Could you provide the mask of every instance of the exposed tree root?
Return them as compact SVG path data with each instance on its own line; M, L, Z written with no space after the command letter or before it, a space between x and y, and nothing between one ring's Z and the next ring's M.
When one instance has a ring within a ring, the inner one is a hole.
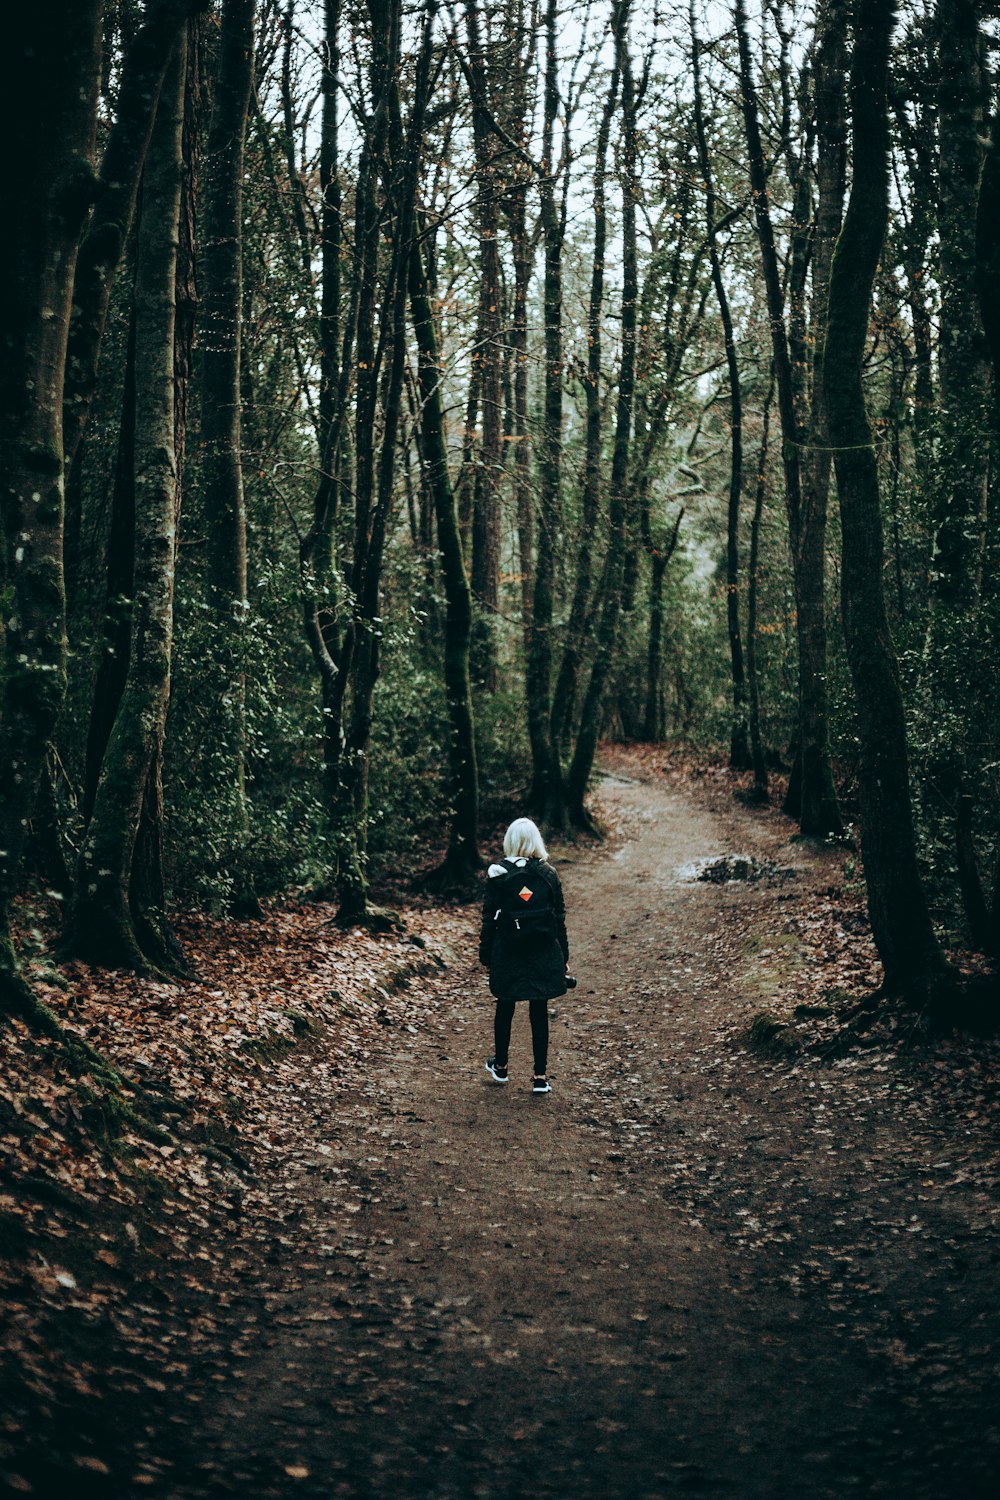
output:
M397 933L404 931L405 924L400 914L395 910L370 903L366 903L363 908L352 903L347 905L342 904L332 921L334 925L345 929L359 927L374 934Z

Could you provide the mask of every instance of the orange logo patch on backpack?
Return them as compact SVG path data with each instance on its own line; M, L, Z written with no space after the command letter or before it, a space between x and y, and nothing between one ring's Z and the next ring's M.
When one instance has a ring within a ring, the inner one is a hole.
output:
M533 894L532 890L525 885L518 893L519 897L525 901L530 901Z

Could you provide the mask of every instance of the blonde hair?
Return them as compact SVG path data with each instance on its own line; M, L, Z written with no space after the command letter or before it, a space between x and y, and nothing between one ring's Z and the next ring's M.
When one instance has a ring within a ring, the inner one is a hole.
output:
M547 859L547 852L541 834L536 824L528 818L520 818L512 822L505 833L503 847L505 856L512 859L517 857Z

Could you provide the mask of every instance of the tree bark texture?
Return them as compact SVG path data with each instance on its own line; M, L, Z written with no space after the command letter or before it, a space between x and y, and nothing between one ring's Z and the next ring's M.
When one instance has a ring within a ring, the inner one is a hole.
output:
M384 116L386 194L379 204L373 179L365 226L372 228L369 296L373 315L377 288L379 241L385 231L390 238L379 322L379 351L388 351L380 390L382 419L378 460L374 458L374 432L361 424L375 417L375 384L359 377L355 432L356 470L356 530L352 577L355 596L350 712L344 782L353 819L354 860L340 869L338 922L345 926L360 921L381 925L385 915L368 906L366 860L368 812L368 777L374 692L380 669L382 626L380 597L384 550L395 493L396 442L402 401L406 345L406 312L420 150L429 86L432 14L425 14L410 120L404 133L399 103L400 12L397 0L369 0L372 29L372 93ZM366 313L359 325L358 367L367 366L360 335L372 339L376 320ZM372 373L378 372L379 358L372 352ZM367 498L358 499L363 487Z
M553 700L551 733L558 754L569 741L575 716L579 674L583 658L591 594L594 543L602 493L603 452L602 332L604 311L605 260L607 243L606 189L607 157L612 123L620 84L620 67L616 55L597 138L594 171L594 243L587 326L587 372L585 382L586 422L584 470L576 574L564 648Z
M19 1013L50 1029L55 1023L33 997L19 970L10 932L11 909L46 745L66 691L66 638L63 560L64 470L62 410L74 269L85 217L97 189L93 158L101 64L101 0L53 0L15 8L6 19L7 76L0 104L0 119L8 155L2 187L2 211L7 230L0 238L0 510L3 530L3 577L6 591L2 713L0 717L0 1014Z
M622 347L617 394L615 434L610 475L608 513L609 537L602 583L602 606L595 633L595 654L566 783L569 814L576 827L590 827L585 800L602 718L605 690L618 643L628 530L628 477L634 392L638 282L636 243L636 99L628 39L630 0L618 0L612 14L612 31L622 82L622 128L621 161L623 271L621 310Z
M773 367L764 404L751 530L748 569L747 646L747 672L751 750L754 775L754 795L761 803L769 797L769 781L761 727L761 711L757 651L760 550L760 541L764 508L767 496L767 464L771 413L774 391Z
M951 806L957 871L969 926L976 946L988 946L988 926L974 852L970 809L978 762L995 760L995 744L974 751L975 683L985 664L978 637L987 523L991 440L994 436L991 354L978 299L977 219L984 159L983 141L987 111L981 0L940 0L936 17L939 64L938 232L940 237L939 406L935 528L930 568L929 608L923 676L927 721L935 727L930 766L936 794Z
M889 44L895 18L895 0L860 0L856 17L850 92L853 124L853 178L847 212L832 265L824 382L829 436L834 449L843 538L842 605L847 651L856 699L860 741L861 840L872 929L889 990L922 995L944 966L931 923L917 861L910 796L904 710L894 647L889 633L883 589L883 534L876 458L861 379L872 291L888 219L888 138L886 88Z
M146 206L139 228L135 293L134 494L134 568L131 632L127 677L104 755L92 813L81 850L64 945L72 954L103 965L155 971L167 955L144 953L130 906L133 858L147 785L152 771L155 786L169 695L173 622L173 591L177 494L174 345L177 259L183 167L182 142L187 43L183 36L175 46L160 94L144 175Z
M931 572L928 668L933 673L935 660L947 657L946 674L951 679L961 664L947 648L948 635L954 636L956 624L971 623L978 602L987 497L990 420L990 358L976 294L976 220L983 160L982 139L986 112L980 24L981 0L938 0L937 25L940 51L938 201L941 295L938 354L940 424L938 502Z
M643 721L643 736L646 741L655 742L662 738L665 730L662 687L664 618L663 587L666 570L676 547L684 514L684 508L680 508L666 547L650 547L651 570L649 604L650 620L647 646L646 687Z
M71 467L83 434L97 383L100 351L115 277L133 219L144 162L165 71L187 17L203 6L204 0L151 0L142 24L131 41L125 57L114 122L102 156L98 197L82 241L75 271L63 414L66 467Z
M826 697L826 667L823 574L823 538L814 512L807 521L804 514L800 458L802 432L796 410L796 384L790 355L780 270L770 207L756 87L754 81L745 0L735 0L735 16L740 65L741 99L748 150L748 164L772 340L781 433L785 491L796 598L799 665L799 742L801 803L796 812L803 833L818 836L840 835L842 828L829 760Z
M730 768L742 771L751 766L747 691L740 617L739 521L743 482L743 410L741 378L731 309L723 276L717 238L716 197L705 123L701 81L701 69L694 0L690 0L689 19L691 36L694 107L699 160L705 200L706 234L712 279L722 327L729 385L730 409L730 469L727 514L726 579L727 605L727 629L729 642L733 705L730 740Z
M243 303L242 216L245 133L253 73L255 0L223 0L212 116L207 144L204 220L204 287L202 303L202 388L201 411L202 483L208 535L207 562L208 596L215 620L211 650L217 691L217 751L214 793L226 819L222 864L232 875L235 910L252 916L258 910L248 860L250 822L246 786L247 728L246 723L244 657L248 630L247 545L241 447L241 356Z
M449 723L448 759L450 819L448 848L443 875L460 879L481 866L478 842L478 778L470 669L470 647L472 616L471 590L465 566L457 506L450 481L441 389L442 371L422 255L418 240L410 256L409 281L412 319L418 350L418 373L422 412L422 448L429 486L433 495L446 604L444 643L444 671Z
M555 128L559 107L557 43L558 0L547 0L543 149L540 189L544 260L544 404L542 424L536 558L534 572L531 627L525 673L528 728L532 759L531 806L555 829L565 823L565 792L559 754L551 734L552 634L556 546L561 520L563 413L562 259L565 230L556 197L555 158Z
M472 116L476 168L479 251L479 314L474 361L477 367L482 430L473 501L471 586L479 608L474 622L473 667L475 678L490 693L497 688L497 649L496 630L499 594L501 525L501 490L503 471L502 394L502 300L499 243L500 200L503 175L496 137L491 128L489 113L490 74L477 0L466 0L466 17L469 45L469 67L473 93Z

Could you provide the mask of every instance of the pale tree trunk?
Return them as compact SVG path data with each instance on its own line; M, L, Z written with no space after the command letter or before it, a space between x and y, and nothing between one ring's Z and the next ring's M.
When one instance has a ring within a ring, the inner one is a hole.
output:
M569 813L575 826L588 829L591 824L585 800L603 714L605 691L618 643L625 571L628 523L628 479L634 391L638 282L636 240L636 161L637 139L635 90L627 36L630 0L618 0L612 15L612 31L622 79L622 128L621 161L623 272L621 308L622 349L618 382L615 435L609 484L609 541L602 581L602 606L595 632L595 653L566 784Z
M747 652L747 671L750 739L754 778L753 795L757 801L766 802L769 796L768 772L762 737L759 677L757 658L757 628L759 592L760 542L764 507L767 495L767 466L771 409L774 391L773 367L763 410L762 429L758 458L754 505L752 517L748 569Z
M663 626L664 622L663 587L666 570L676 548L684 515L683 506L679 511L667 543L663 546L649 545L651 572L649 601L650 621L647 647L646 690L643 720L643 736L646 741L655 742L662 738L665 731L662 686Z
M798 770L799 787L796 805L786 805L785 811L797 818L804 833L836 834L842 831L829 758L826 605L826 529L832 462L825 418L823 379L830 269L843 214L846 162L845 78L847 66L847 0L825 0L817 22L816 66L817 206L811 246L812 293L810 331L813 344L808 437L801 468L801 507L797 553L797 600L801 707L799 719Z
M187 49L185 37L177 44L163 83L143 175L145 205L138 234L135 294L134 493L134 576L128 673L104 755L90 822L82 846L64 943L65 951L100 965L156 972L166 967L170 957L150 926L143 933L154 952L144 951L130 905L133 859L146 789L152 773L154 797L158 783L157 766L169 699L173 617L173 589L177 495L174 346L177 256L181 202L183 105Z
M547 0L543 148L540 189L544 255L544 403L542 424L536 556L533 583L531 627L528 640L525 678L528 727L532 758L531 806L556 830L565 824L565 792L559 754L551 734L552 666L552 631L556 545L561 519L561 466L563 414L562 258L565 228L556 198L555 131L559 108L557 39L558 21L557 0Z
M243 658L248 634L247 533L241 452L242 214L245 133L253 73L255 0L223 0L212 118L207 142L204 223L204 287L202 310L201 482L208 531L207 574L209 602L215 619L212 659L217 705L215 728L218 772L211 791L224 827L221 868L231 876L234 909L240 915L259 915L249 858L250 821L246 785L247 731Z
M5 608L0 726L0 1015L18 1013L44 1029L58 1029L49 1012L34 998L19 969L11 933L11 910L46 746L66 691L66 638L63 560L64 499L63 398L74 269L86 213L98 187L92 163L101 62L101 0L65 0L57 4L15 7L5 20L6 72L0 114L7 155L3 189L6 230L0 238L0 510L3 532Z
M498 157L499 142L492 131L488 114L489 79L477 0L466 0L466 18L469 42L469 66L473 91L472 117L477 186L477 211L480 259L479 313L475 361L479 374L478 390L482 417L482 433L473 497L471 586L479 608L474 621L473 668L475 679L489 693L497 688L497 612L499 605L501 487L503 466L502 399L501 281L499 247L499 199L503 174Z
M729 643L733 706L731 726L729 764L732 769L742 771L752 765L748 733L748 701L740 617L741 579L739 557L739 524L743 482L743 409L741 380L731 308L723 276L717 240L716 197L704 116L699 45L696 28L695 3L691 0L689 11L696 134L705 201L706 231L712 281L720 313L729 384L730 408L730 470L727 515L726 583L727 595L727 627Z
M889 46L895 15L894 0L859 0L851 75L853 181L847 211L832 265L824 385L830 441L834 449L843 536L842 604L847 651L856 699L860 745L861 838L870 917L887 989L919 998L943 975L945 964L932 927L917 860L909 786L905 718L896 657L886 615L883 585L884 550L877 463L861 380L873 286L888 220L888 138L886 88Z
M527 197L533 169L523 155L512 161L503 204L509 231L514 276L509 340L512 369L512 431L510 435L514 447L512 485L517 530L521 591L521 624L525 659L530 647L534 565L534 503L528 411L529 387L528 348L528 298L534 259L534 244L527 225ZM536 36L532 3L532 25L525 22L525 0L517 0L510 21L510 77L506 123L509 136L525 152L529 106L529 75L533 73Z

